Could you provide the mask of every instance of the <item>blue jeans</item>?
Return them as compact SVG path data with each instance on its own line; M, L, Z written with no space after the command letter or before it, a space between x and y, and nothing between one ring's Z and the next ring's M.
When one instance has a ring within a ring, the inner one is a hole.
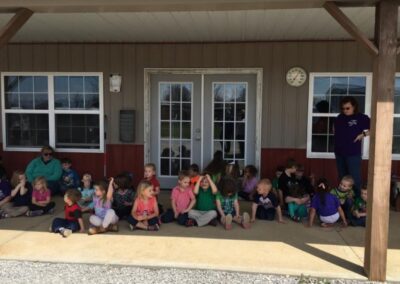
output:
M52 223L52 232L56 232L55 233L59 232L60 228L63 228L72 230L74 232L80 230L80 226L78 222L74 221L70 221L62 218L55 218Z
M188 213L179 214L177 218L175 219L174 213L172 209L168 209L161 217L161 222L164 223L169 223L174 221L175 220L177 221L179 225L185 225L188 219L189 219L188 214Z
M361 180L361 163L362 159L361 156L345 156L335 155L336 157L336 161L337 169L340 181L344 176L349 175L353 177L354 181L354 185L353 189L355 193L355 194L358 198L360 196Z
M130 214L127 218L128 223L134 226L136 226L139 221L132 216ZM154 217L148 220L148 225L155 225L159 223L159 219L158 217Z

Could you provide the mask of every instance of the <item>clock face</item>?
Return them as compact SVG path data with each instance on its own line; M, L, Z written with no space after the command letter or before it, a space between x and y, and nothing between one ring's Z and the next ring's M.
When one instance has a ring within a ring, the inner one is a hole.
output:
M299 67L294 67L288 70L286 77L286 80L289 85L296 87L302 86L306 81L307 79L307 74L305 70L303 68Z

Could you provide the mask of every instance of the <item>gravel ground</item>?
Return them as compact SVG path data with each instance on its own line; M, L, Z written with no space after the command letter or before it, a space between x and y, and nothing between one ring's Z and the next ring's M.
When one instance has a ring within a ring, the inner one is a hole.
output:
M103 265L53 263L14 261L0 261L0 283L5 284L30 283L28 284L41 283L81 283L79 284L94 283L98 284L105 283L138 283L142 284L153 283L180 283L178 284L193 283L199 284L206 283L227 283L231 284L254 283L283 283L287 284L298 283L341 283L345 284L362 283L373 283L364 281L346 280L318 279L303 276L299 277L280 275L255 274L207 270L178 269L170 268L148 268L127 266Z

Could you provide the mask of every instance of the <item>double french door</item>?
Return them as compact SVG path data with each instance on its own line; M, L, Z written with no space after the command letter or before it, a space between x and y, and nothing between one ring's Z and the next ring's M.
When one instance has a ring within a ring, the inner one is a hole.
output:
M246 164L254 164L256 159L256 74L151 74L150 79L150 143L149 147L150 161L157 165L157 173L163 188L173 187L176 183L176 178L180 170L188 169L191 163L196 163L203 169L212 159L214 152L221 151L226 162L237 162L242 169Z

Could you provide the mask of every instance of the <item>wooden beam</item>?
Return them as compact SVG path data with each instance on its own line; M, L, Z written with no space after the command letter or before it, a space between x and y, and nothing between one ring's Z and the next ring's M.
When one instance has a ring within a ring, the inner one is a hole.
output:
M323 6L330 15L348 32L351 36L365 47L371 55L375 56L378 55L378 49L373 42L370 41L365 34L363 34L351 20L339 9L335 2L327 1Z
M371 121L371 134L368 173L368 190L366 240L365 245L364 268L367 273L370 280L375 281L386 281L386 273L388 236L390 186L392 153L393 127L394 97L394 88L396 68L397 38L398 6L395 0L381 0L376 8L375 25L375 40L379 49L379 55L374 58L373 71L373 75Z
M31 10L24 8L20 8L16 13L10 20L0 31L0 48L7 44L11 38L15 35L26 22L32 16L33 12Z

